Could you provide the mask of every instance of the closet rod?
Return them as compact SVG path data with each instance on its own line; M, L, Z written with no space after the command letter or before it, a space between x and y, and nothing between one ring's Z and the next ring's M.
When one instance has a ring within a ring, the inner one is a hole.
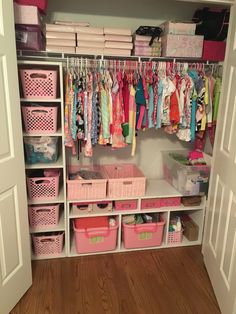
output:
M83 55L77 54L61 53L55 52L33 51L29 51L17 50L17 56L19 60L30 59L38 61L43 60L47 61L62 62L66 62L68 58L80 58L94 60L118 60L125 61L125 60L142 62L143 61L157 61L155 62L161 61L165 62L166 61L178 62L193 63L216 64L222 64L216 61L204 60L197 58L184 58L162 57L155 57L133 56L114 56L92 55Z

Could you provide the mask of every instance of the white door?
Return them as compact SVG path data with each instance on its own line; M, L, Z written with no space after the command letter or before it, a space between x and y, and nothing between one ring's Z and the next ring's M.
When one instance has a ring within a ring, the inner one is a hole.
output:
M8 313L25 293L32 283L30 249L28 224L24 166L23 154L19 96L15 41L14 34L13 0L0 0L0 314Z
M236 35L236 3L231 10L231 18L226 57L224 66L223 83L217 133L214 150L213 165L211 176L205 233L203 248L204 259L215 293L220 307L223 314L229 314L236 313Z

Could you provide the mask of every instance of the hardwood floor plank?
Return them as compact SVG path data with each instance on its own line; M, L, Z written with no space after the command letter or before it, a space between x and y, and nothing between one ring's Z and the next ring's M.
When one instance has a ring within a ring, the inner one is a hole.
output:
M204 264L200 247L187 247L122 253L51 260L33 262L33 285L12 311L11 314L140 314L167 314L171 313L178 314L216 314L220 313Z

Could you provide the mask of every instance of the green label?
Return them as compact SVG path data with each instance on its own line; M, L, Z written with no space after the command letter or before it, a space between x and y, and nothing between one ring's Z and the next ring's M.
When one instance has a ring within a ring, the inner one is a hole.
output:
M100 243L104 241L104 237L100 236L95 236L97 237L91 237L89 240L90 244L95 244Z
M142 232L144 233L140 233L139 236L139 240L147 240L152 239L152 233L150 232Z

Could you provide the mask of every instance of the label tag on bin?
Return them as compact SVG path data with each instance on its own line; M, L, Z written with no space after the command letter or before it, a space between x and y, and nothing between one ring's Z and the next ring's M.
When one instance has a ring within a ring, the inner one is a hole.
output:
M139 240L148 240L152 239L152 233L150 232L142 232L144 233L140 233L139 236Z

